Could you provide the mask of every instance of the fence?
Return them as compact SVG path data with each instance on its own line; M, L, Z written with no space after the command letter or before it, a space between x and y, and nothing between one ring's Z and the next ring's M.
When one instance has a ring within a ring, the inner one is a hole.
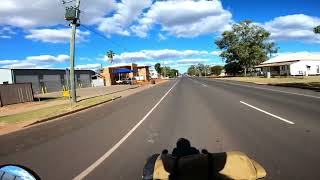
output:
M19 103L28 102L32 102L34 99L32 88L32 84L30 83L22 83L20 84L0 84L0 107L2 106Z

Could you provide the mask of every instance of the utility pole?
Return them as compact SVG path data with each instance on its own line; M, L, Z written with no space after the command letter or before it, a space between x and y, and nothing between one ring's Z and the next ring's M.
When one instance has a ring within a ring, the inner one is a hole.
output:
M70 92L72 104L77 102L76 97L75 77L75 69L74 71L75 63L75 41L76 31L76 27L80 25L79 23L80 19L80 8L79 10L80 4L80 0L76 0L76 4L75 7L71 6L72 7L67 7L66 10L65 19L72 22L70 24L72 28L71 34L70 45Z

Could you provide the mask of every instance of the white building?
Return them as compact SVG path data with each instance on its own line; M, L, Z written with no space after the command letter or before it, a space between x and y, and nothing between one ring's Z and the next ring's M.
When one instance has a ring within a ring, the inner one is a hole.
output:
M255 67L257 68L261 68L264 75L268 73L266 72L270 72L272 76L273 75L286 75L299 76L306 75L304 76L313 75L320 75L320 54L318 53L314 53L303 52L299 53L290 53L282 55L279 55L264 62L257 66Z
M151 78L155 79L160 77L160 75L158 74L153 66L152 65L149 69L150 75Z

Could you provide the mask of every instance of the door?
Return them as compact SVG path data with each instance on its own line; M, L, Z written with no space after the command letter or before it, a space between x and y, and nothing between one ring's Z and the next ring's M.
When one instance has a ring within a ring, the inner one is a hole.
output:
M43 75L43 80L46 91L47 92L51 92L62 91L62 86L61 82L60 75Z
M34 94L39 94L41 93L40 88L39 77L36 75L18 75L16 76L15 77L15 83L32 83L32 87Z
M80 82L79 82L81 85L81 87L91 87L91 79L89 74L80 74Z

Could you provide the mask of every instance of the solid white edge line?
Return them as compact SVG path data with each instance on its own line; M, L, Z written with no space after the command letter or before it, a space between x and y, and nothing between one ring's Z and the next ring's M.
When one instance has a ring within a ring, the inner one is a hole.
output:
M166 93L153 107L130 131L117 143L102 156L86 169L74 178L72 179L77 180L78 180L82 179L88 175L106 159L118 148L119 148L122 143L140 126L155 109L163 100L171 91L179 82L179 79Z
M248 85L239 84L228 82L226 82L226 80L213 80L211 81L219 82L232 85L247 87L252 88L258 89L271 91L275 92L279 92L289 94L302 96L309 97L313 98L320 99L320 96L316 96L304 94L297 93L284 91L280 90L270 89L266 88L256 87ZM241 83L240 80L239 82Z
M291 125L295 124L294 122L290 121L278 116L263 110L256 107L245 102L241 101L239 102L254 109L264 113L271 116L276 118L280 120L289 124L293 124Z

